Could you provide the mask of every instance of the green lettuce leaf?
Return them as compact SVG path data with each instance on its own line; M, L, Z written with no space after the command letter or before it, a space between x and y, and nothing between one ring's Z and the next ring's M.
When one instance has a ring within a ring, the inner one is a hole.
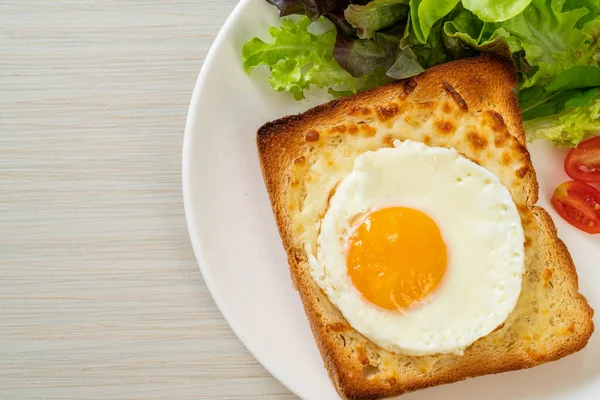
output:
M569 107L583 107L589 104L598 92L599 88L591 88L589 89L571 89L563 91L549 93L545 91L541 94L539 98L526 96L522 92L520 98L523 99L522 118L525 121L557 114ZM527 104L531 104L530 108L526 108ZM543 89L539 87L535 87L534 89Z
M465 8L471 11L484 22L500 22L511 18L519 14L530 4L532 0L462 0L462 3Z
M406 20L409 12L409 0L374 0L365 5L351 5L343 12L346 19L353 27L357 29L357 33L360 38L367 39L373 38L376 32L392 26L402 20Z
M560 114L532 120L528 121L524 124L529 140L533 140L544 139L549 140L560 146L575 147L580 142L585 139L596 135L600 126L600 99L597 95L588 106L568 108Z
M596 66L576 66L560 74L555 78L545 87L539 86L530 87L520 91L518 95L524 121L530 120L560 113L568 107L584 107L589 105L600 89L600 69Z
M358 79L342 68L333 58L333 49L336 38L336 29L331 29L321 34L314 34L307 31L311 23L308 17L304 16L295 22L289 19L283 19L280 28L271 27L269 32L273 39L269 44L258 38L253 38L243 46L242 55L245 70L249 75L253 68L265 64L271 73L269 81L273 89L280 91L290 91L298 101L304 97L304 91L312 86L331 89L331 94L348 93L354 93L360 90L376 86L384 82L384 78L379 78L371 76L364 76Z
M511 53L508 42L510 34L503 29L482 21L474 14L470 11L460 6L452 13L452 17L443 25L443 34L444 46L453 59L463 58L476 55L479 52L487 52L501 55L511 58Z
M528 64L536 68L534 75L527 76L522 84L523 87L529 87L544 82L573 66L594 64L593 55L595 49L589 47L588 38L584 32L575 28L579 20L589 12L584 8L562 11L564 0L533 0L531 4L520 14L506 21L496 24L497 28L502 28L512 36L508 43L513 53L523 50Z
M453 10L460 0L410 0L410 13L415 36L421 44L425 44L435 23L439 21Z
M561 73L546 86L546 91L554 91L571 89L595 87L600 86L600 68L597 66L576 66Z

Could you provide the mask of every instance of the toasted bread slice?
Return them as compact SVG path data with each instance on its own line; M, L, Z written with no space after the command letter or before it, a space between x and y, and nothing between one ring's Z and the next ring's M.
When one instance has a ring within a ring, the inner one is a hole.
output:
M584 347L593 331L593 311L578 290L577 274L568 250L559 238L549 215L537 205L538 184L526 145L518 103L512 89L516 82L516 75L510 62L489 55L437 66L412 79L398 82L322 105L300 115L287 117L264 125L258 132L257 141L261 167L290 267L292 279L299 292L314 335L330 377L342 397L348 399L377 399L481 375L526 368L563 357ZM352 328L311 277L306 252L315 247L320 222L327 209L329 199L337 184L352 168L354 159L363 152L389 146L394 139L422 141L427 145L452 148L496 174L509 190L519 210L526 238L525 249L526 262L521 294L516 307L504 324L466 349L464 355L449 354L418 357L391 353L375 345Z

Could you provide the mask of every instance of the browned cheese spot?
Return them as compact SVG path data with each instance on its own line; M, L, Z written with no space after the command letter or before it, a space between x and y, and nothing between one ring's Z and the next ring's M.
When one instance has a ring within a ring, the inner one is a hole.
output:
M294 177L291 181L290 185L292 186L290 187L297 187L300 183L299 179L296 177Z
M358 127L356 125L352 124L348 126L348 132L353 135L357 133L358 131Z
M434 126L439 133L446 135L455 133L456 128L452 122L445 120L438 120L434 122Z
M349 327L345 324L341 322L337 322L328 324L327 325L326 327L328 331L337 332L343 332L347 331Z
M305 141L308 142L316 142L319 140L320 136L318 132L313 130L309 131L308 131L305 137Z
M533 243L532 239L528 236L525 236L525 240L524 245L525 248L529 248L532 247Z
M484 137L480 136L477 132L472 131L467 134L467 138L471 147L475 150L480 150L485 149L488 145L488 140Z
M506 126L503 117L498 112L491 110L489 110L484 112L484 116L485 116L492 129L495 132L503 132L506 130Z
M452 107L451 106L448 102L444 102L442 106L442 111L447 114L451 112L452 111Z
M552 279L553 274L553 270L549 268L545 268L542 274L542 286L545 290L549 285L551 277Z
M494 140L494 143L497 148L499 148L503 147L510 137L510 134L505 131L499 133L497 133Z
M302 156L294 160L294 164L297 166L304 166L306 162L306 158Z
M402 91L399 97L402 100L406 99L416 88L417 86L417 82L413 79L409 79L404 82Z
M384 144L388 146L389 147L394 147L394 142L395 138L391 135L386 135L384 138Z
M462 97L448 82L444 81L442 81L444 87L446 91L452 98L457 104L460 109L464 112L468 112L468 106L464 99Z
M505 166L509 165L511 161L511 157L509 152L505 151L502 153L501 160L501 164Z
M528 164L531 160L530 154L529 153L526 148L522 146L519 142L515 140L513 144L513 148L514 150L518 155L517 159L522 162Z
M394 377L389 377L387 381L390 386L392 386L396 385L397 381L398 380Z
M332 160L329 160L327 163L327 167L331 168L334 167L335 164L334 163Z
M348 128L344 125L333 126L329 131L331 133L346 133L347 129Z
M376 129L371 126L367 124L362 124L361 127L361 129L366 136L370 136L371 137L376 135Z
M377 106L376 109L377 115L380 121L386 121L398 114L399 109L397 104L393 103L392 103L385 106Z
M369 363L369 359L366 352L364 347L362 346L357 346L356 348L359 361L362 365L368 365Z
M529 172L529 167L527 166L523 166L518 169L517 170L515 174L519 179L523 179Z
M367 116L371 114L371 109L367 107L361 106L354 106L348 111L348 115L353 116Z
M430 136L426 135L424 135L423 138L423 143L428 146L430 146L432 142L432 140Z

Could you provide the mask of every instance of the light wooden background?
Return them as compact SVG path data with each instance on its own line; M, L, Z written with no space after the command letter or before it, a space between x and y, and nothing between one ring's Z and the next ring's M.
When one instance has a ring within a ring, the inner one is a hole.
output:
M182 206L180 163L183 130L190 96L201 64L216 33L237 1L230 0L2 0L0 10L0 399L291 399L295 398L258 365L235 337L216 308L204 284L191 251Z

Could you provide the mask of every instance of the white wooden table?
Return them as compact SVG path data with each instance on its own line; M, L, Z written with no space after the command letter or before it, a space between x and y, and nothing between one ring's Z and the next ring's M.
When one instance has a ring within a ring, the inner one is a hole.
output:
M183 212L180 178L180 154L187 107L200 66L216 33L235 4L235 0L5 0L0 3L0 399L291 399L295 398L260 367L232 333L215 306L203 282L190 247Z

